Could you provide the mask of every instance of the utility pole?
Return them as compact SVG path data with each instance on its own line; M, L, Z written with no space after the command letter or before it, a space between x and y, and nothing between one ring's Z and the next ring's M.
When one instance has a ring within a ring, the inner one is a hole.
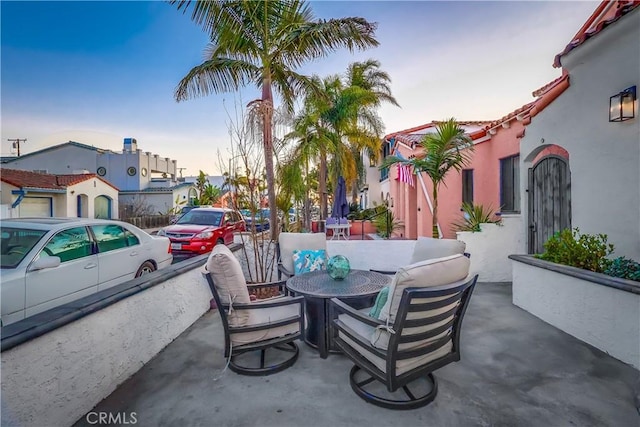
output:
M26 138L22 139L18 138L14 139L8 139L9 142L13 142L13 147L16 148L17 148L17 155L19 158L20 154L20 143L22 142L26 142L27 140Z

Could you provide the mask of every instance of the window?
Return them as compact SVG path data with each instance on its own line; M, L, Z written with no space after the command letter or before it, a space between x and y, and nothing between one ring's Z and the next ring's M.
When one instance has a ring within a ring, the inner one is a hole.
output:
M386 140L383 144L382 150L382 154L381 158L384 159L390 155L390 151L391 143L387 143ZM380 181L383 181L389 178L389 168L387 167L380 170Z
M467 169L462 171L462 202L464 203L473 204L473 169Z
M62 231L53 236L41 252L40 256L59 256L62 262L66 262L81 258L92 254L92 243L86 228L84 227L78 227Z
M500 194L501 212L520 212L520 183L519 160L519 155L506 158L500 160Z
M139 241L134 234L120 226L111 224L106 224L104 225L100 225L92 226L91 228L95 236L99 252L103 253L139 244Z
M2 268L15 268L26 256L47 232L47 231L18 228L2 227L0 235L0 247L1 245L0 259Z

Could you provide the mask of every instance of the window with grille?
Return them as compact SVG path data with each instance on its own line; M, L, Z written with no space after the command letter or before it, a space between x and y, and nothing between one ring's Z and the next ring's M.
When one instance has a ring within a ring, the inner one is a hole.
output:
M462 202L464 203L473 204L473 169L466 169L462 171Z
M520 211L520 183L519 160L519 155L506 158L500 160L500 197L501 211L519 213Z

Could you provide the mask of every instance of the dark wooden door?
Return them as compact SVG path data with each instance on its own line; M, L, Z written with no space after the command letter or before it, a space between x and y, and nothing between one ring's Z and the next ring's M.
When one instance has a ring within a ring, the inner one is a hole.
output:
M529 253L542 253L544 249L544 243L555 233L566 228L571 228L571 184L569 167L565 159L553 154L542 159L529 170L528 188L529 204L529 243L528 247Z

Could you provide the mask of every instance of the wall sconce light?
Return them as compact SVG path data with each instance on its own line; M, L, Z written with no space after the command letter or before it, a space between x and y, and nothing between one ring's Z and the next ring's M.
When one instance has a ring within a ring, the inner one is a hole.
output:
M610 98L609 122L619 122L633 119L635 115L636 86L632 86L611 97Z

